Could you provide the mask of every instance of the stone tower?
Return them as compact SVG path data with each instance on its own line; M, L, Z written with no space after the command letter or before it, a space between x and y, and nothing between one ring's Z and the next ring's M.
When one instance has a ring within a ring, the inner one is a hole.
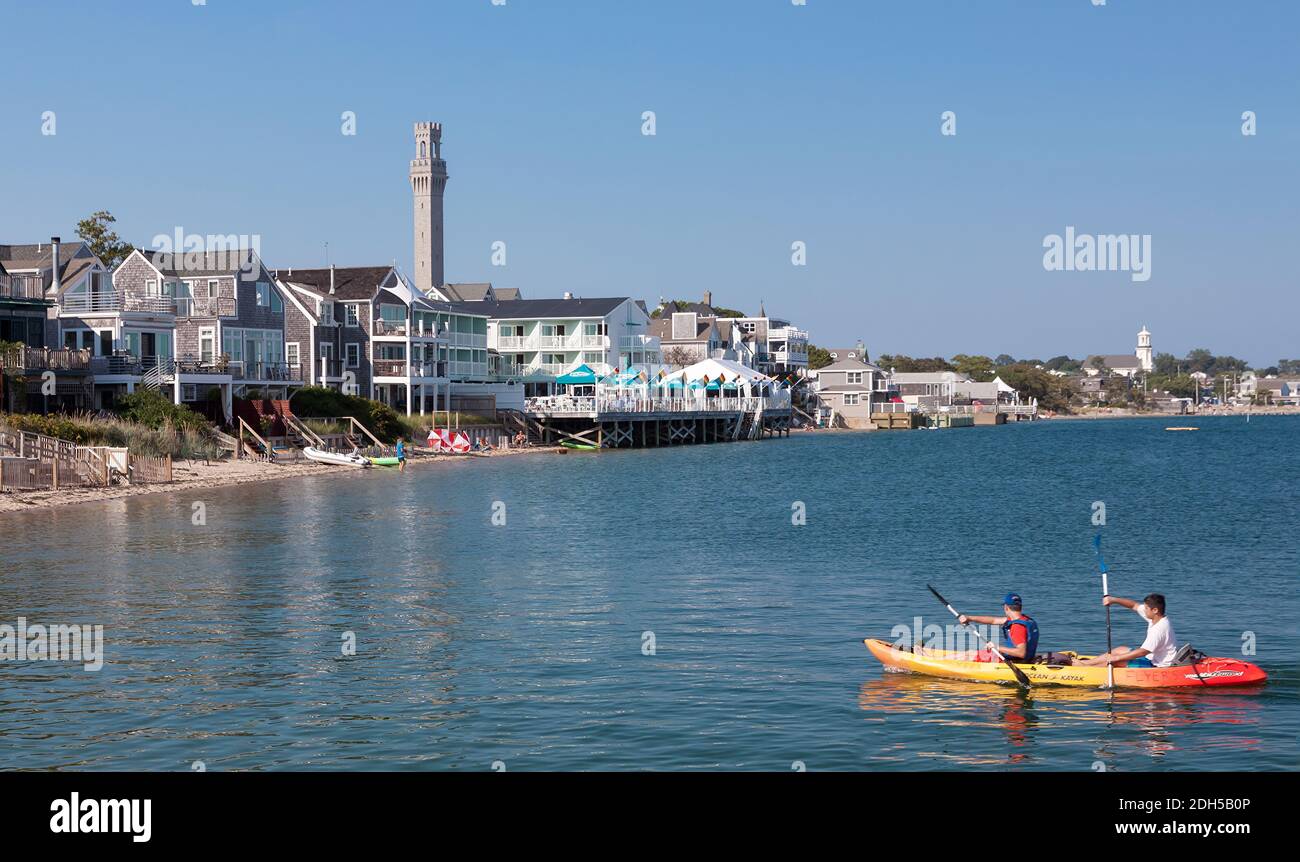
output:
M1143 371L1148 373L1154 371L1153 352L1151 340L1151 334L1144 325L1138 336L1138 341L1136 351L1136 356L1139 360Z
M443 197L448 176L445 162L441 157L441 127L440 123L418 122L414 124L416 157L411 160L409 174L413 195L414 277L416 289L426 293L435 286L441 287L444 283Z

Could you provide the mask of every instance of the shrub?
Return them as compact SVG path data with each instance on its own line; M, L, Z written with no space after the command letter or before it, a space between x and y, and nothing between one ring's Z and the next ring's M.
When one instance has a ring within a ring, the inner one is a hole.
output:
M313 386L304 388L295 393L291 402L294 414L303 417L336 417L353 416L382 442L392 442L398 437L406 434L402 421L396 412L383 403L345 393L326 387Z
M207 419L185 406L176 404L156 390L145 388L118 398L113 411L124 420L140 424L150 428L159 429L168 424L178 428L206 429L209 425Z

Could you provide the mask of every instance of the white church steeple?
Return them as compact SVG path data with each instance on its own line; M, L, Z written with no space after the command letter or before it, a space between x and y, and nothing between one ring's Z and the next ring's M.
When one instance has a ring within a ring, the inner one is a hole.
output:
M1151 340L1151 334L1144 325L1142 329L1138 334L1138 340L1135 354L1139 361L1143 371L1149 373L1154 370L1153 351Z

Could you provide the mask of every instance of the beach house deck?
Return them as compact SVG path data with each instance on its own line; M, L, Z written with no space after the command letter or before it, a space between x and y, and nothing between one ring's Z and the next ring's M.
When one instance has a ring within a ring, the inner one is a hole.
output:
M767 437L789 436L793 411L789 391L777 391L765 396L680 397L640 395L550 396L527 399L522 416L530 439L544 444L571 443L608 448L646 447L761 439Z

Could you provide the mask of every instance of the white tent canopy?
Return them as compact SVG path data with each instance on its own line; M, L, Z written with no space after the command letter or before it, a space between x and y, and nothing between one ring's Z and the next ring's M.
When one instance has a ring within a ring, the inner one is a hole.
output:
M674 379L680 379L683 383L688 384L707 377L711 382L722 378L732 383L751 385L759 385L770 382L772 378L740 363L730 360L709 358L662 377L658 382L660 386Z

